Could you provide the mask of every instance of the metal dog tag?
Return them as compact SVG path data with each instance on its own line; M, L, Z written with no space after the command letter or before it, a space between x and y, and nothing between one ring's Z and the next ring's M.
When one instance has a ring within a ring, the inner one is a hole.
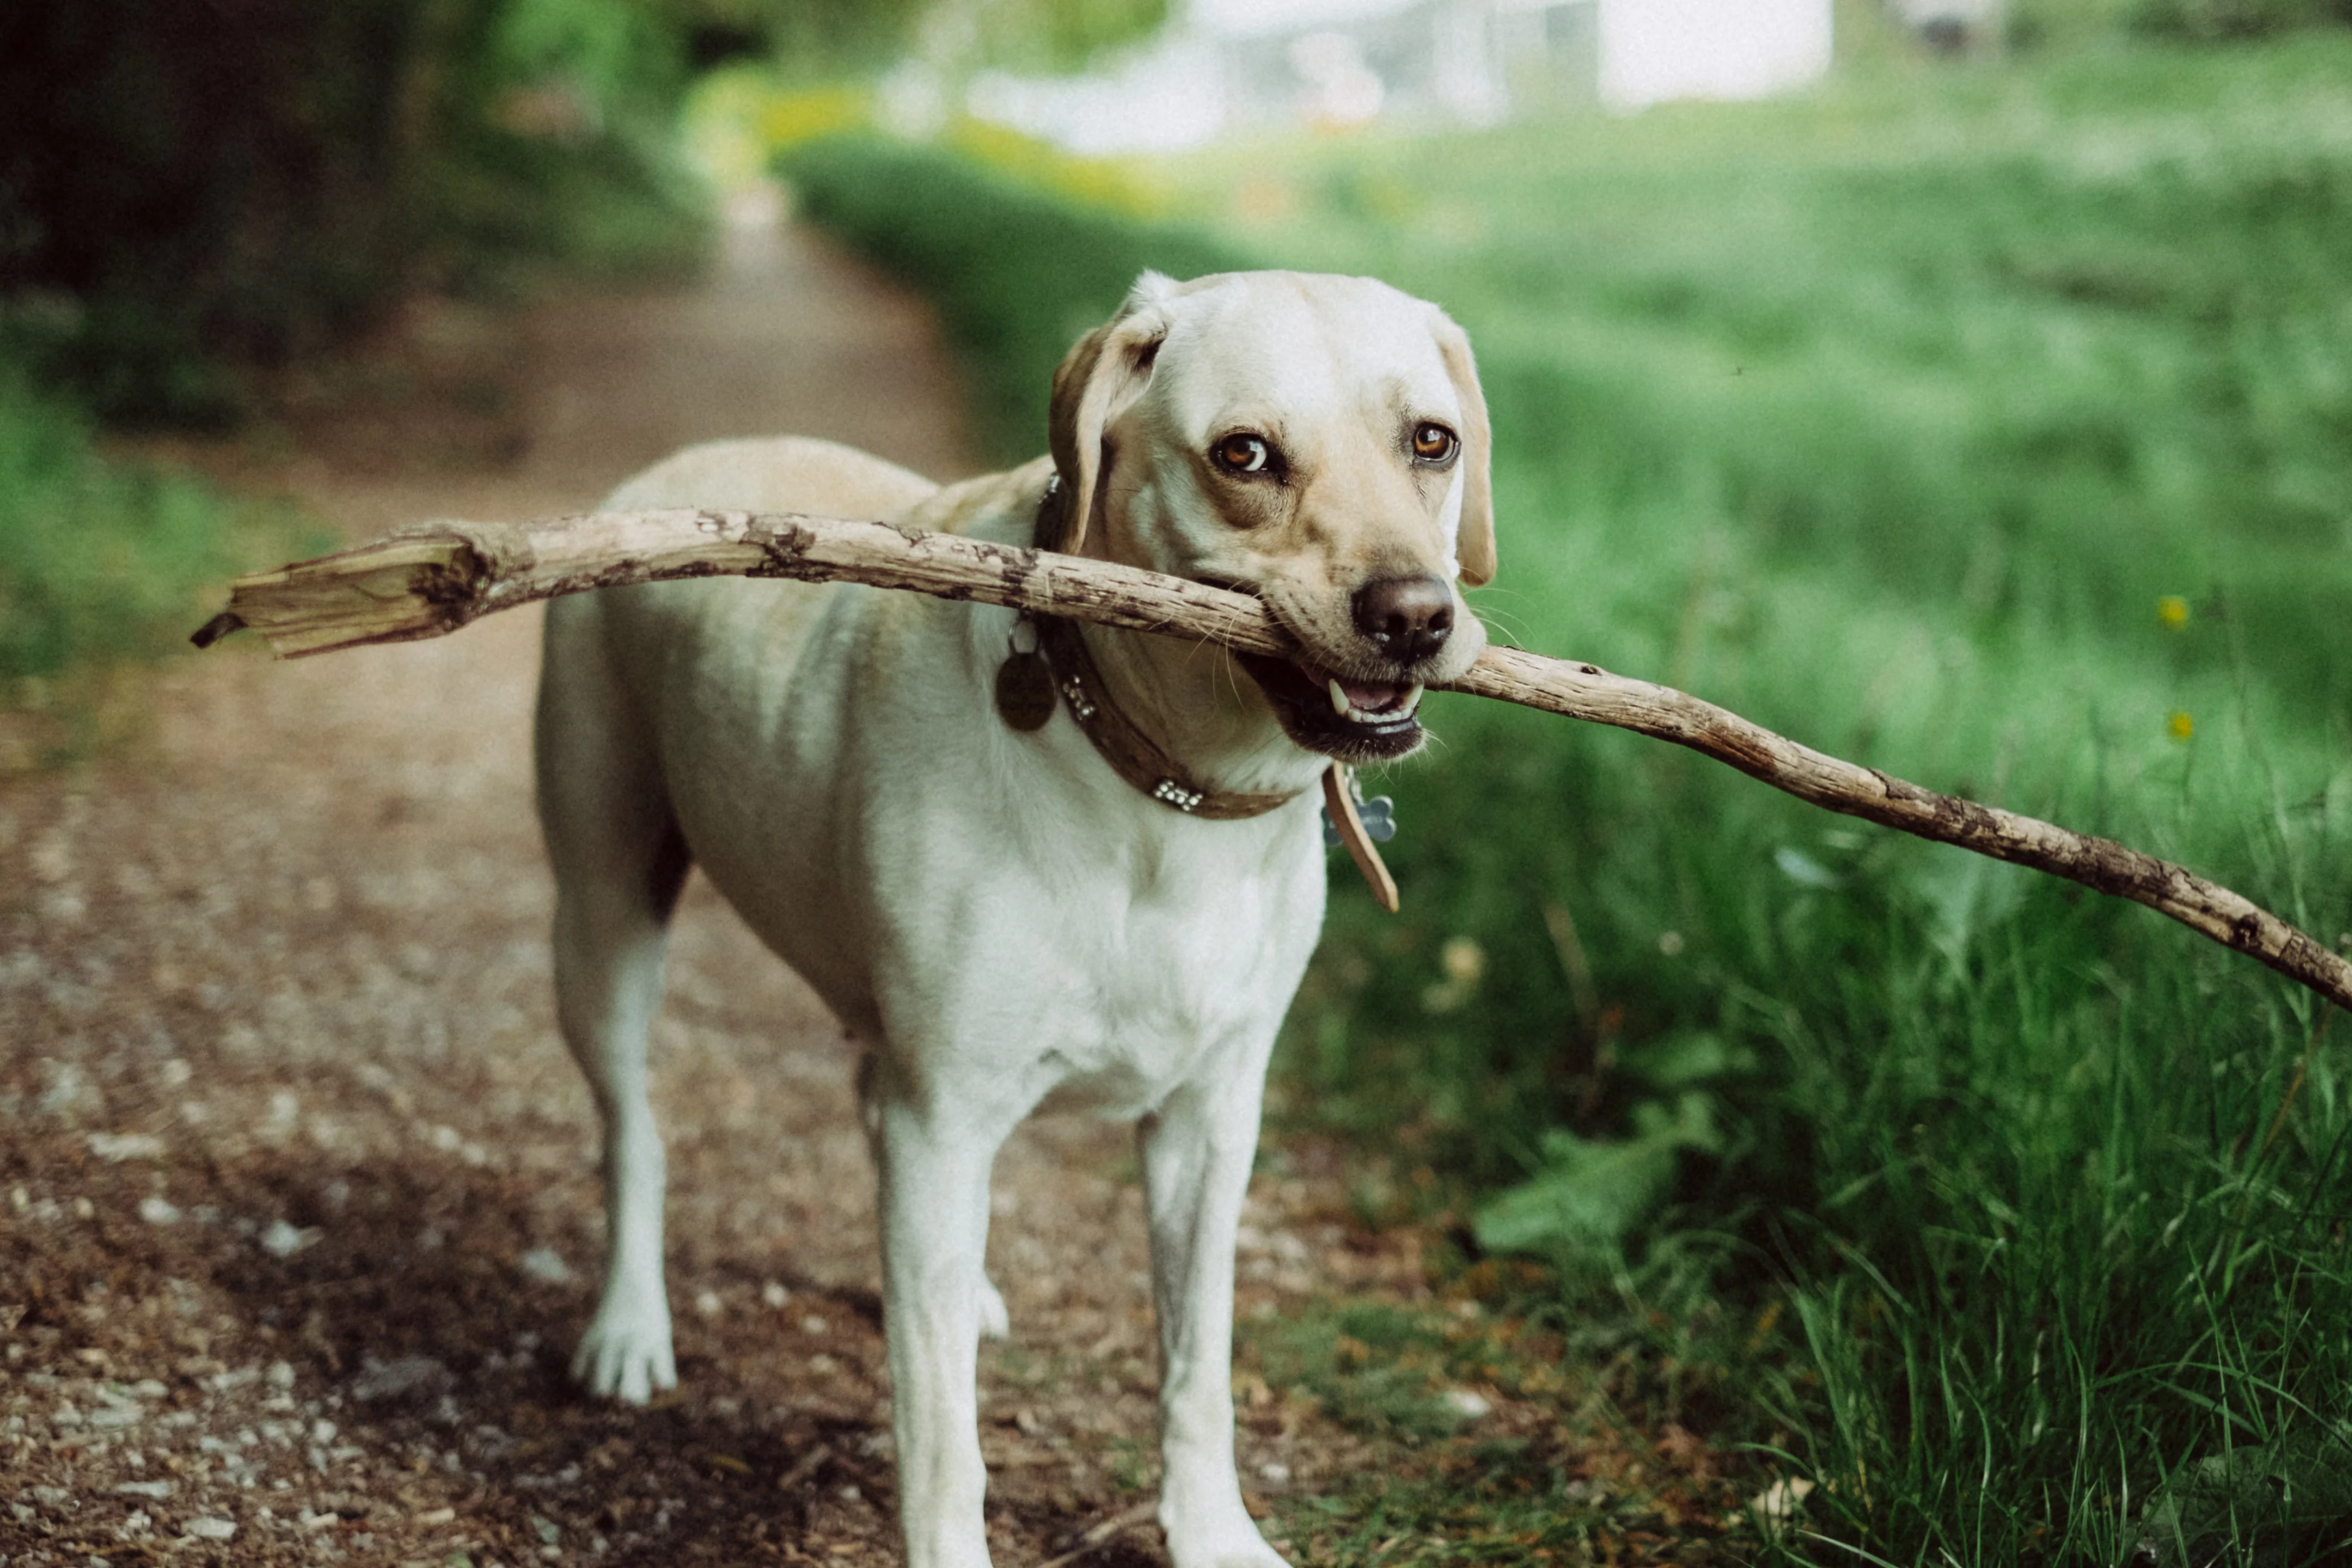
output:
M1013 652L999 667L994 683L994 701L1001 717L1011 728L1025 732L1039 729L1050 719L1056 703L1051 669L1041 652Z
M1365 821L1367 812L1352 768L1334 761L1323 775L1324 814L1327 841L1335 841L1347 851L1380 906L1391 915L1401 908L1400 891L1373 842L1374 837L1386 838L1393 834L1391 803L1385 797L1377 800L1379 820L1386 831L1375 835Z
M1392 798L1385 796L1364 799L1351 774L1349 787L1358 807L1358 814L1366 837L1376 842L1391 841L1397 833ZM1327 806L1321 813L1323 842L1327 848L1340 847L1345 841Z

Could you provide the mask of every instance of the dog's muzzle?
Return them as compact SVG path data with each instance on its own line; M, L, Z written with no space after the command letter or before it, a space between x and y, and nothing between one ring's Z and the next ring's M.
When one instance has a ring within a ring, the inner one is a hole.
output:
M1236 653L1236 660L1259 686L1286 734L1297 745L1349 763L1365 763L1398 758L1418 748L1427 736L1416 716L1425 687L1420 673L1437 662L1453 632L1455 599L1448 583L1433 574L1374 580L1359 589L1350 601L1351 619L1370 656L1352 659L1347 666L1324 664L1305 652L1290 657ZM1251 585L1203 575L1200 580L1256 596ZM1304 647L1307 641L1292 631L1292 640Z
M1426 736L1416 716L1424 687L1419 681L1370 680L1336 671L1309 660L1243 653L1238 660L1261 688L1286 734L1300 746L1348 762L1368 762L1399 758L1417 748Z

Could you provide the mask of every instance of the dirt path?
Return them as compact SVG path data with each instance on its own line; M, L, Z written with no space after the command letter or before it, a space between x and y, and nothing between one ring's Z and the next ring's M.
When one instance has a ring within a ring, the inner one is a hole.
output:
M125 757L0 789L0 1560L14 1564L144 1561L518 1564L526 1561L888 1563L892 1490L868 1165L852 1114L853 1052L836 1026L698 882L684 906L655 1061L672 1168L670 1270L683 1386L654 1409L625 1412L576 1398L562 1369L588 1313L602 1247L590 1106L552 1027L544 930L551 901L529 803L526 722L537 659L535 615L516 613L446 641L278 666L248 649L179 662L156 676L152 736ZM569 299L509 329L447 312L414 324L423 364L485 392L470 413L434 406L314 421L289 458L261 472L359 535L433 515L519 517L583 507L625 474L689 439L782 430L837 436L942 476L971 465L924 312L800 235L742 226L710 283L688 293ZM1016 1338L986 1354L982 1406L1000 1564L1038 1563L1150 1495L1152 1378L1138 1191L1122 1132L1051 1122L1027 1131L1000 1163L992 1252ZM1286 1309L1337 1284L1420 1289L1409 1246L1342 1228L1333 1179L1295 1151L1262 1169L1244 1254L1243 1314ZM1261 1382L1244 1409L1244 1474L1270 1500L1363 1463L1361 1448ZM1090 1563L1163 1562L1154 1530L1107 1533Z

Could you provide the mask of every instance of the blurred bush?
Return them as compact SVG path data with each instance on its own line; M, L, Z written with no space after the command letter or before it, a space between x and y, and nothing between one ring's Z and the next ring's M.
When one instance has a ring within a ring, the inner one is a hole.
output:
M673 110L719 0L647 5L615 0L263 0L197 7L123 0L28 0L0 11L0 709L58 706L47 680L173 645L209 607L199 595L262 556L299 552L303 526L285 508L226 495L195 478L99 455L90 417L119 424L224 425L242 412L247 372L318 354L415 290L499 294L538 268L635 269L691 260L705 235L703 203L674 154Z
M323 548L323 536L287 507L230 498L194 477L97 455L87 417L67 402L33 387L21 370L0 363L0 709L50 707L42 682L85 668L159 653L177 644L215 608L219 581L263 558Z
M776 168L794 184L803 210L873 261L921 287L933 302L967 375L978 434L992 454L1008 463L1034 455L1045 446L1046 392L1052 372L1076 339L1105 319L1146 267L1185 277L1237 266L1237 253L1192 227L1140 221L1113 207L1076 203L1057 192L962 156L867 134L827 138L783 152ZM1003 131L971 138L1001 162L1017 157L1028 173L1067 162Z
M669 117L684 83L690 31L678 16L617 0L256 0L230 6L154 5L141 0L27 0L0 22L0 347L111 419L216 422L234 411L233 362L276 363L319 350L407 289L485 287L532 259L627 267L691 256L700 241L700 208L669 154Z

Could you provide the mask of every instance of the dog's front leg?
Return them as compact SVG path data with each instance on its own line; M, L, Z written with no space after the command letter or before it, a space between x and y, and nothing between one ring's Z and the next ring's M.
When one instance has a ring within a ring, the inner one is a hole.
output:
M881 1092L872 1095L867 1111L879 1171L887 1354L893 1386L893 1427L898 1463L899 1509L909 1568L985 1568L990 1562L982 1511L986 1477L978 1440L975 1380L992 1161L1013 1122L976 1113L971 1105L944 1108Z
M1244 1509L1235 1471L1231 1357L1235 1237L1258 1134L1262 1072L1242 1070L1223 1081L1181 1088L1139 1127L1161 1354L1162 1490L1160 1515L1175 1568L1282 1568Z

